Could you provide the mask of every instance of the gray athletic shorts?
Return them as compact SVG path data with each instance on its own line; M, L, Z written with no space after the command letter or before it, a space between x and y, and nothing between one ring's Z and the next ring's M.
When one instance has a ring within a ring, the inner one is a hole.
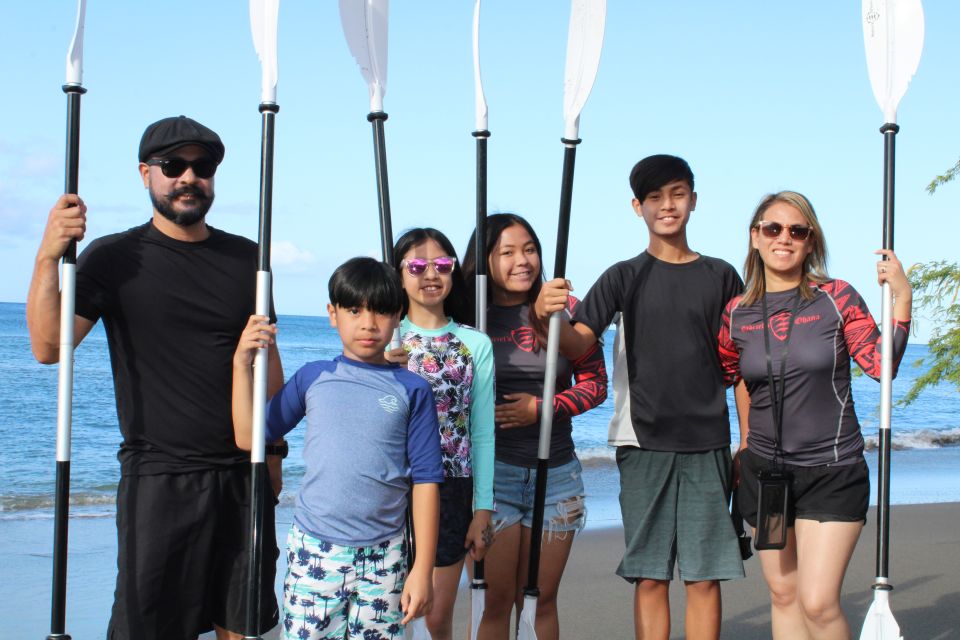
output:
M627 549L616 573L632 583L640 579L672 580L677 562L680 578L685 581L725 580L745 577L737 539L728 508L732 476L732 462L729 447L698 453L662 452L622 446L616 452L621 481L620 501Z

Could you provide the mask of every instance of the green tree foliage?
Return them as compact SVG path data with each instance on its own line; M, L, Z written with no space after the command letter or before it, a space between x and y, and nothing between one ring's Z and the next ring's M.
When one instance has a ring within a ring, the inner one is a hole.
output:
M937 188L955 179L960 173L960 159L957 163L943 174L936 177L930 182L926 188L929 194L934 194Z
M960 264L938 261L919 265L910 268L909 277L913 291L914 306L923 309L937 326L928 344L929 354L914 364L918 366L929 363L929 369L917 379L901 401L903 405L913 402L925 388L945 382L952 383L960 392Z
M905 405L914 401L925 388L943 383L952 383L960 392L960 264L938 261L913 266L908 273L913 291L914 306L923 309L937 325L929 343L929 355L915 362L917 366L930 362L930 369L917 379L900 403ZM960 176L960 160L955 165L929 183L926 189L931 195L940 187Z

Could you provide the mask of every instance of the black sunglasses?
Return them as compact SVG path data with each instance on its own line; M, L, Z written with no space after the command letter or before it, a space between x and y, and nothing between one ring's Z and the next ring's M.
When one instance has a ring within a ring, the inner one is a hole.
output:
M756 228L766 237L772 239L778 238L782 233L784 229L788 230L790 238L797 241L804 241L808 239L812 232L811 227L804 225L782 225L781 223L770 221L762 221L756 224Z
M206 179L212 178L217 169L217 164L212 158L201 158L192 161L177 157L171 157L167 158L153 158L146 161L146 164L152 166L159 166L164 176L170 178L176 178L181 176L188 168L192 168L194 174L197 178Z

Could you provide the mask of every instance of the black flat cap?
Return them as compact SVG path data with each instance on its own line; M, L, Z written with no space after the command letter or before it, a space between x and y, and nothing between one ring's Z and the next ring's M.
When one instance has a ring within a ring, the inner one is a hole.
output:
M193 119L181 115L177 117L171 117L160 120L148 126L143 135L140 143L138 156L140 162L144 162L153 157L162 156L180 147L191 145L201 146L208 150L218 164L223 160L225 148L218 134Z

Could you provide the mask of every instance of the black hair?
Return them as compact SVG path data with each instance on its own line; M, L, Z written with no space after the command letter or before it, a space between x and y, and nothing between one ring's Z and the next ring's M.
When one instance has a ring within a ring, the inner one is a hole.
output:
M460 261L450 240L441 232L433 228L415 228L405 231L394 245L394 267L399 275L404 255L414 247L428 240L435 240L447 255ZM451 290L445 299L443 305L444 314L460 324L473 324L473 319L470 315L470 305L462 271L463 267L456 265L450 275L452 279ZM409 303L406 295L404 295L403 315L407 315Z
M377 313L390 315L399 314L403 307L406 296L398 274L391 266L369 257L355 257L345 262L335 270L328 283L329 300L332 305L347 308L361 307Z
M489 266L489 258L503 231L511 226L520 225L529 233L540 259L540 269L527 296L529 307L529 326L533 328L538 341L546 344L546 328L535 314L534 305L542 287L543 271L542 246L536 233L528 221L515 213L494 213L486 218L486 227L483 258ZM468 291L474 292L476 288L476 269L477 265L476 244L476 229L471 235L462 265L465 282ZM493 300L492 287L492 278L487 277L487 296L488 304ZM475 311L475 298L471 294L468 298L471 310Z
M630 173L629 180L630 186L636 199L642 203L647 195L674 181L681 180L688 182L691 191L694 191L694 175L688 163L680 157L664 154L659 154L646 157L635 164Z

